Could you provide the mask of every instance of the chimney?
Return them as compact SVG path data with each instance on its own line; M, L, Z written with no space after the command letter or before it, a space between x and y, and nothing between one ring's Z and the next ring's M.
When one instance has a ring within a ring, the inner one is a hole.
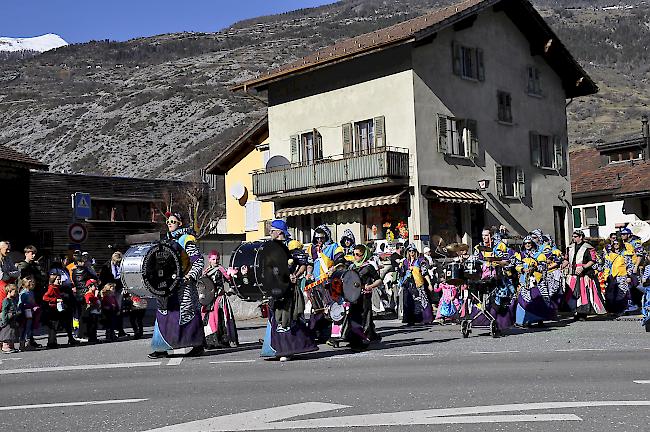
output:
M641 118L642 122L642 134L644 141L645 146L644 151L646 160L650 160L650 134L648 121L648 117L645 113Z

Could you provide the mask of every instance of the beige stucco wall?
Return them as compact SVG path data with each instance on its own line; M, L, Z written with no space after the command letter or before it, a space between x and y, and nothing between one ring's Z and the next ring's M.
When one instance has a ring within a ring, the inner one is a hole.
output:
M274 207L272 202L261 202L260 221L257 231L246 231L245 227L246 209L231 195L231 189L235 184L240 183L245 186L248 193L248 201L257 199L252 193L252 171L264 168L263 152L255 150L250 153L230 170L225 174L226 228L226 233L231 234L246 234L246 241L252 241L260 239L264 236L264 220L271 220L274 216Z
M504 13L487 9L478 16L472 27L459 31L448 29L440 32L432 42L414 49L413 56L417 140L417 152L420 168L418 175L422 184L473 189L477 189L477 180L483 178L490 179L487 210L513 231L521 234L537 227L549 233L554 233L553 206L565 205L558 198L559 191L564 190L567 202L571 200L570 182L566 170L563 177L553 170L534 168L531 164L529 145L529 131L533 130L544 135L560 135L568 160L565 97L560 78L540 56L532 57L529 42ZM437 113L477 120L480 151L476 164L461 159L445 157L437 151ZM452 74L451 40L470 47L480 47L484 50L485 82L466 80ZM527 197L523 201L497 198L495 186L495 161L501 165L520 166L526 171ZM510 92L512 99L513 125L505 125L497 122L497 90ZM527 65L534 65L540 69L543 97L532 97L527 94ZM495 223L487 218L486 223Z

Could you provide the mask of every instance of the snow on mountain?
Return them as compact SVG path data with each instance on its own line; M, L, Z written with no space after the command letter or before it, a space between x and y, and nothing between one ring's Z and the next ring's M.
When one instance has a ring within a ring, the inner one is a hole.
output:
M56 48L68 45L68 43L59 36L55 34L44 34L46 35L28 38L22 38L0 37L0 51L8 51L12 52L25 50L43 52Z

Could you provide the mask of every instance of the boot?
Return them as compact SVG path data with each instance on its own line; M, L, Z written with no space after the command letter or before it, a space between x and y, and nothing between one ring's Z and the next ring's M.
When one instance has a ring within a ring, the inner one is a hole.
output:
M34 348L41 348L42 346L41 344L37 343L33 337L29 339L28 345L29 345Z

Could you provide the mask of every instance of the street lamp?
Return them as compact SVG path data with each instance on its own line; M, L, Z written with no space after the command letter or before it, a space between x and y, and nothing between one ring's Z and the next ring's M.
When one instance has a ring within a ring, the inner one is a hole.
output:
M481 191L485 191L488 189L490 180L486 179L480 179L482 180L478 180L478 184L479 188Z

